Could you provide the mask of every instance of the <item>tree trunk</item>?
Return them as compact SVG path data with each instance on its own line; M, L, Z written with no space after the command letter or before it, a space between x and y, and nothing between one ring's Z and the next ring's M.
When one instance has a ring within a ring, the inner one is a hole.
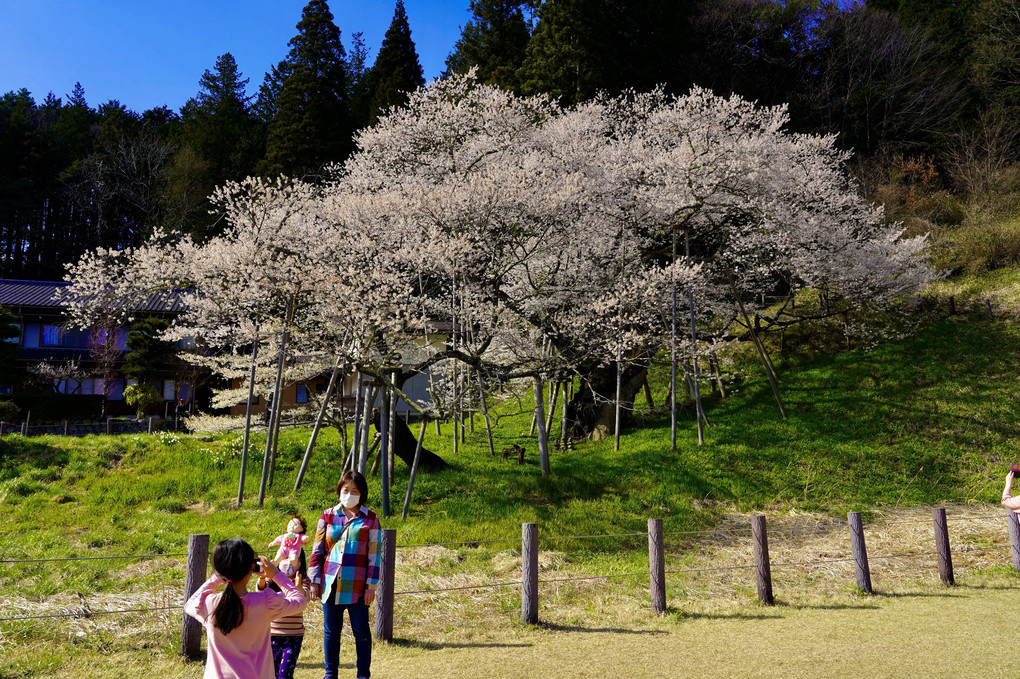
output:
M597 368L591 371L583 378L583 382L576 391L568 406L569 437L575 439L589 438L599 440L612 435L615 426L616 366L615 362L610 365ZM628 411L632 409L634 400L641 388L647 372L646 361L629 361L623 370L621 385L621 401L623 408L621 427L625 427L629 421Z
M393 423L393 428L388 442L392 449L394 455L406 463L409 467L413 464L415 452L417 445L417 438L406 423L400 418L396 418ZM432 451L422 448L418 464L419 469L434 471L443 469L448 466L446 462ZM380 421L378 411L373 416L373 423L377 430L380 430Z

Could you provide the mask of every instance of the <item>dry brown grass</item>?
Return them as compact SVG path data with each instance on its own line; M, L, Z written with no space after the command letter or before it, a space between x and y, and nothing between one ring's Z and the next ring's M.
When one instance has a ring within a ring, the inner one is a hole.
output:
M769 516L770 547L777 607L762 607L755 599L748 515L732 514L710 535L667 535L667 569L688 571L667 576L669 614L658 618L649 611L646 577L547 582L540 587L541 625L532 629L519 623L520 552L432 546L398 550L398 592L510 582L512 586L398 595L395 616L396 644L377 644L374 665L377 676L521 677L547 674L560 677L659 676L935 677L1008 676L998 658L1009 656L1016 578L1009 571L1009 553L1003 513L996 507L980 505L948 508L954 567L960 585L949 589L938 581L930 510L895 510L875 515L865 530L876 596L867 598L856 591L846 523L810 515ZM33 627L31 635L0 626L0 654L14 662L0 676L111 677L129 676L200 677L202 667L172 657L181 620L177 611L73 619ZM134 591L81 599L67 594L40 602L0 594L0 615L166 606L180 600L180 582L156 592ZM309 628L298 674L301 679L321 676L321 613L313 606L305 616ZM542 581L591 575L560 551L541 552ZM353 672L353 642L346 637L341 662ZM640 557L633 555L618 568L642 570Z

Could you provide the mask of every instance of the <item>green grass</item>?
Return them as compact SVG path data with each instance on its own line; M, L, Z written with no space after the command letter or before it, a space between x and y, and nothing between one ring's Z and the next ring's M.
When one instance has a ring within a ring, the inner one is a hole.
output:
M552 476L541 477L535 441L527 436L530 415L504 416L496 432L496 450L517 442L527 448L527 464L490 457L480 421L454 456L451 425L438 438L430 425L425 444L451 463L446 471L418 476L410 519L387 518L401 545L505 538L512 542L408 552L399 577L411 588L515 579L515 550L521 522L538 522L541 536L638 533L652 516L664 519L667 532L708 528L732 512L815 513L832 516L941 503L995 502L1020 437L1018 420L1020 332L1012 321L974 315L932 320L912 338L883 344L872 350L832 356L812 354L779 361L780 386L790 418L783 420L755 363L741 360L725 399L703 386L710 420L705 446L698 447L690 406L682 409L678 452L669 450L669 413L650 410L639 396L634 424L624 432L620 453L609 439L551 453ZM209 533L213 541L240 535L260 549L284 529L289 512L298 511L311 521L332 501L342 459L337 431L324 431L300 492L291 490L309 432L286 429L279 446L279 468L263 508L255 505L264 437L254 437L243 508L233 509L239 465L235 435L154 437L144 435L80 438L7 436L0 444L0 503L4 510L0 554L5 559L184 553L189 533ZM176 604L184 571L179 558L0 565L0 591L27 602L89 600L96 609L117 608L148 595L145 605ZM130 616L110 616L88 623L85 639L43 620L0 624L0 652L13 643L19 676L49 676L56 658L87 664L109 656L145 666L140 650L172 664L179 618L155 626L148 615L135 635ZM469 614L482 626L471 634L515 634L520 592L510 588L402 602L401 629L424 638ZM572 574L640 573L648 569L643 535L620 538L544 541L541 548L552 570ZM570 583L542 596L561 624L588 624L616 606L646 617L641 583L620 579L591 587ZM673 541L666 549L674 567L693 558L712 558ZM399 514L409 470L398 460L391 507ZM673 595L675 605L687 606L688 596L716 596L711 583ZM661 405L667 375L660 365L653 374L654 399ZM750 582L733 587L741 601L754 600ZM379 509L379 478L371 477L370 506ZM520 407L509 403L500 408L507 414Z
M578 445L573 451L552 451L552 476L540 476L535 440L527 438L528 415L503 418L496 433L496 448L520 442L528 450L525 466L488 456L481 420L455 457L449 425L438 438L430 426L425 443L451 463L445 472L418 475L410 519L389 518L385 523L398 529L398 544L519 537L521 522L538 522L542 536L641 532L648 517L663 517L669 532L709 526L722 509L818 511L835 514L877 506L996 500L1003 469L1012 460L1020 432L1016 416L1020 334L1009 321L959 322L942 320L927 326L913 339L885 344L876 350L778 365L789 419L782 420L766 384L755 373L731 387L729 398L706 395L710 421L706 446L698 447L688 407L682 414L678 452L670 451L668 414L641 412L614 453L611 439ZM0 554L12 558L183 552L189 533L210 533L213 541L238 534L262 547L283 530L289 513L298 510L311 521L332 501L342 458L336 431L324 432L300 492L291 490L307 437L307 430L286 430L281 438L277 476L263 508L255 506L260 470L260 437L253 440L243 509L232 509L240 460L223 453L237 436L184 437L175 445L144 435L71 439L6 437L0 449L0 496L5 508L5 523L0 533ZM116 585L105 562L93 562L56 582L40 576L53 566L0 567L0 588L31 580L35 594L75 588L98 592ZM576 556L639 545L639 539L566 542L559 548ZM391 507L400 512L408 469L398 460ZM379 479L370 479L370 505L379 509ZM662 394L665 375L656 373L656 392Z

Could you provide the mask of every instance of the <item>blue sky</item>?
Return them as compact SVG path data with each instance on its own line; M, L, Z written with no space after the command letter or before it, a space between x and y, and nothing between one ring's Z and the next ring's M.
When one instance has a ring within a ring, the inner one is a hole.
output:
M295 35L304 0L0 0L0 93L26 87L39 102L51 91L63 98L79 80L92 107L114 98L137 112L164 104L175 110L198 91L198 81L204 70L213 68L217 55L232 52L244 76L250 78L248 93L255 93L265 72L287 54L289 39ZM405 8L427 80L439 75L464 23L469 19L468 0L405 0ZM353 32L362 31L373 61L393 15L395 0L330 0L330 7L347 48Z

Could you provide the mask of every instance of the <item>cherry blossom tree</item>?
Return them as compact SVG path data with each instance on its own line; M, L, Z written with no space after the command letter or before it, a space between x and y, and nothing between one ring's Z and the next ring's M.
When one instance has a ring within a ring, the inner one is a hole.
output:
M767 311L761 297L794 299L798 291L822 292L843 313L852 308L892 306L936 277L924 258L924 238L906 238L854 190L832 138L789 134L784 108L763 109L737 97L721 98L698 88L681 97L659 91L599 99L565 110L543 97L525 98L482 84L470 74L433 82L357 136L358 151L322 185L252 179L221 188L214 197L229 225L221 237L203 243L162 233L132 252L92 252L71 268L73 312L80 322L111 306L127 316L139 296L181 290L188 311L175 321L168 338L196 338L207 351L198 360L221 375L275 394L260 495L265 491L283 383L350 369L374 382L386 407L395 396L432 418L453 416L470 407L485 410L487 398L533 395L543 474L551 473L547 430L553 418L544 411L543 386L548 379L579 383L564 417L573 436L620 434L623 406L632 402L653 357L664 348L691 357L688 378L697 394L699 360L744 337L755 342L778 398L775 373L756 331L813 318ZM360 436L351 445L350 463L365 469L373 397L359 391ZM432 404L417 404L401 390L409 375L432 375ZM384 493L388 488L391 427L380 412ZM691 333L676 333L677 290L683 290ZM245 388L221 393L222 404L241 402Z

